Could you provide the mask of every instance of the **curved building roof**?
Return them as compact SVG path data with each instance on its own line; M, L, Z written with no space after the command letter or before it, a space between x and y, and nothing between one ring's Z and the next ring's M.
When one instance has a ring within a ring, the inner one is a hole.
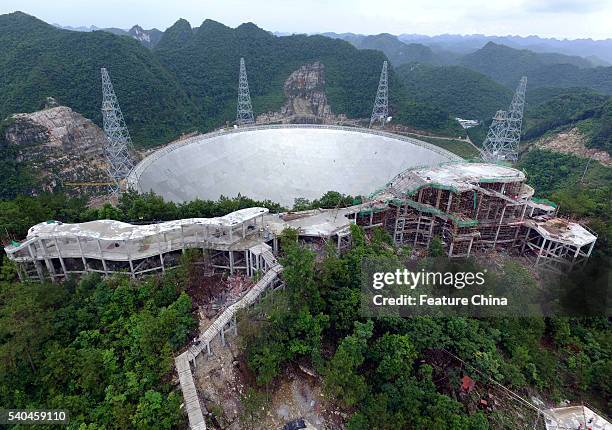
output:
M457 192L472 190L478 183L495 182L501 183L516 182L523 182L526 178L524 173L518 169L490 163L450 163L437 166L409 170L399 174L388 184L388 188L403 194L411 194L425 186L434 185L451 189Z

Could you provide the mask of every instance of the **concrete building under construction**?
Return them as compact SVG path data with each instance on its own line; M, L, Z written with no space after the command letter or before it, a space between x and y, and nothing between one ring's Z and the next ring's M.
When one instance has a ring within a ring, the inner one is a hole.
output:
M33 226L24 241L13 243L5 248L8 257L18 263L21 278L61 280L72 274L95 272L106 274L125 272L135 276L151 272L168 270L178 265L180 255L189 248L203 249L210 258L212 269L244 272L249 276L274 262L274 255L278 249L277 238L286 227L297 229L302 240L313 242L333 242L340 252L350 244L350 224L358 224L367 229L377 226L385 227L397 245L408 245L416 249L429 246L436 236L440 239L449 257L466 257L496 249L524 256L536 267L560 272L584 261L590 256L597 238L595 234L577 223L557 217L554 204L533 199L534 190L525 183L525 175L519 170L494 164L461 162L408 170L398 175L383 188L359 204L345 208L271 214L264 208L248 208L217 218L193 218L148 225L133 225L111 220L104 220L73 224L50 221Z
M494 249L514 251L529 258L534 266L560 271L570 268L589 257L596 240L595 234L579 224L556 217L556 206L551 202L533 199L534 189L525 183L526 176L519 170L494 164L480 163L457 163L419 169L412 169L398 175L383 189L373 195L373 201L378 201L379 207L371 207L376 219L361 219L361 224L377 223L385 226L397 245L428 246L434 237L440 237L449 257L468 257L474 253L482 253Z

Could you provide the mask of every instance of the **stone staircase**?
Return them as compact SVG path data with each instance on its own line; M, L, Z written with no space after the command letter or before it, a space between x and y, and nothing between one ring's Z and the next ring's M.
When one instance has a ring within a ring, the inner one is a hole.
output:
M192 373L191 364L204 349L211 355L210 343L217 335L221 336L222 343L225 343L225 332L233 322L235 331L235 316L238 311L254 304L261 294L275 282L283 268L277 261L271 251L267 250L262 253L267 270L260 280L237 302L227 307L219 316L193 343L187 350L175 358L175 365L178 375L191 430L206 430L206 424Z

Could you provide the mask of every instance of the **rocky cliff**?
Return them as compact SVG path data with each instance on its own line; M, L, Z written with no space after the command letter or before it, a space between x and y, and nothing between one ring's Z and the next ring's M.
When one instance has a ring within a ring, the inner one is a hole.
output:
M288 102L282 107L281 113L288 116L311 117L312 116L322 118L332 113L327 101L325 90L325 69L323 64L319 62L315 62L301 66L298 70L294 71L284 83L284 92Z
M102 130L91 121L68 107L57 106L31 113L18 113L9 118L3 130L4 144L14 149L17 154L17 161L24 163L40 182L40 188L45 191L52 191L62 186L69 194L92 194L106 188L104 185L94 186L90 184L108 182L106 171L107 166L104 155L105 136Z

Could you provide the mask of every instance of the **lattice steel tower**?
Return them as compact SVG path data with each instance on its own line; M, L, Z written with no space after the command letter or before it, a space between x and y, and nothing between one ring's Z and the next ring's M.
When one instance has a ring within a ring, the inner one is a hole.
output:
M237 116L236 123L239 125L253 124L255 122L253 112L250 95L244 58L240 58L239 86L237 110Z
M497 111L489 130L486 138L483 144L483 158L487 161L498 161L502 160L516 162L518 158L519 144L520 143L527 79L526 77L522 77L513 97L510 107L508 111Z
M383 64L378 87L376 98L375 100L370 122L370 128L376 121L380 121L381 127L386 123L388 116L388 82L387 61L384 61Z
M131 139L122 113L107 70L105 68L101 68L103 96L102 104L103 128L107 138L107 144L105 148L106 157L109 165L108 172L114 184L111 188L113 193L120 193L120 183L128 174L134 166L134 164L129 151L132 147Z

